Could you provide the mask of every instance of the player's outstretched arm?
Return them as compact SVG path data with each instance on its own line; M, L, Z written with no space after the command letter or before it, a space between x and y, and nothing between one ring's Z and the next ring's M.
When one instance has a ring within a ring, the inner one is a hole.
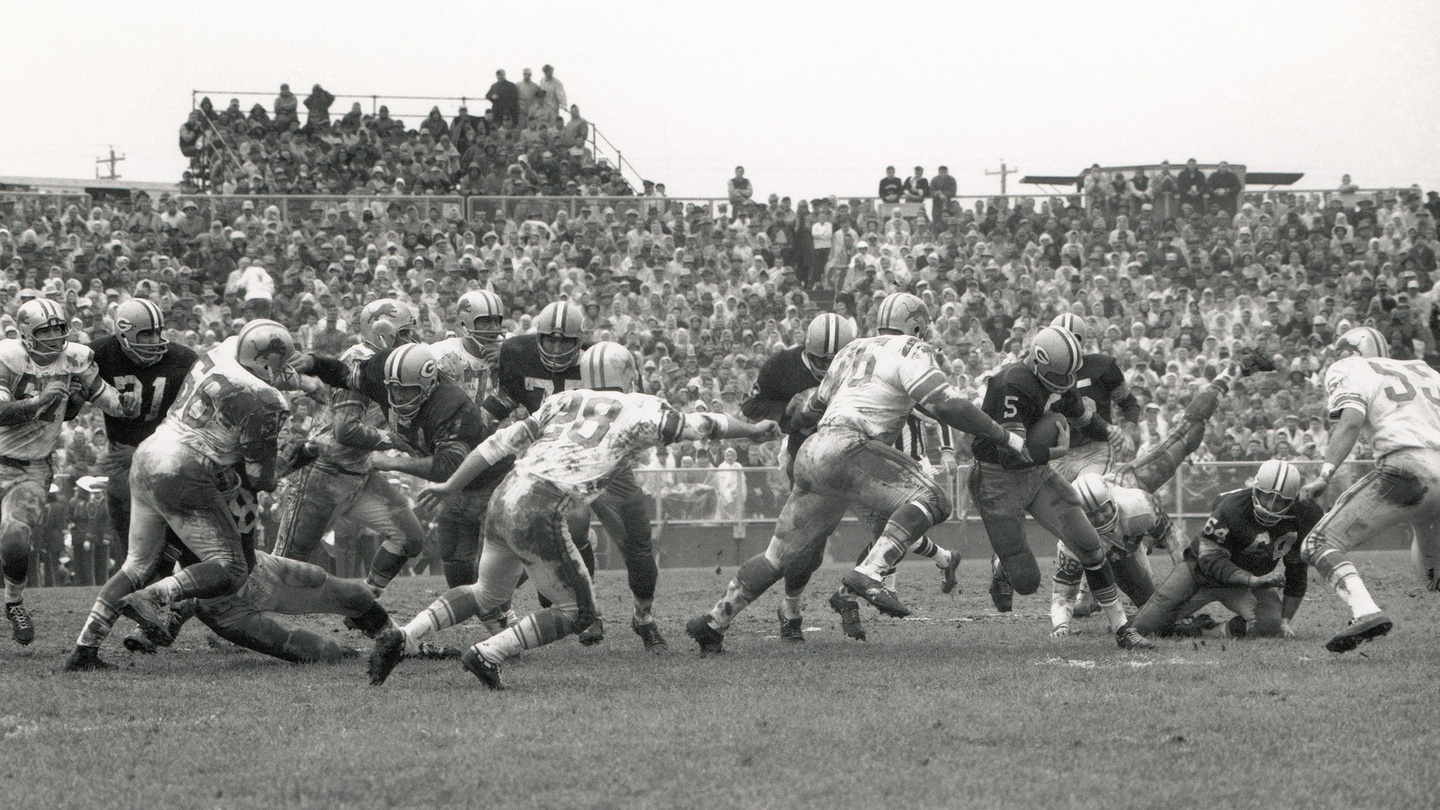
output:
M779 424L773 420L763 420L753 424L718 413L692 413L684 416L684 427L678 439L683 440L714 439L747 439L758 444L777 439L782 435Z
M1018 455L1028 458L1024 439L1018 434L1007 430L971 402L960 395L956 389L948 383L935 388L918 403L935 416L937 420L967 434L990 439L1003 446L1007 446Z
M1317 479L1304 486L1301 491L1301 498L1313 501L1323 494L1336 469L1348 458L1366 423L1367 419L1365 414L1355 408L1345 408L1341 412L1331 431L1323 464Z
M417 505L423 508L433 508L446 498L462 491L477 477L506 456L520 454L540 437L542 428L534 417L528 417L496 432L469 452L445 481L423 487L417 497Z

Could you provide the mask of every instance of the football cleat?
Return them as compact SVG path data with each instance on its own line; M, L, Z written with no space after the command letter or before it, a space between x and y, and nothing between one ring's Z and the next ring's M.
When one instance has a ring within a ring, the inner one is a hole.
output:
M587 646L593 646L600 643L604 638L604 630L602 617L596 616L591 624L579 633L577 637L580 644Z
M404 657L406 642L405 634L400 629L387 629L377 638L368 660L367 671L370 685L375 686L382 685L394 669Z
M710 625L708 614L694 618L686 624L686 634L699 643L701 654L717 654L723 652L724 634Z
M989 588L989 592L995 607L1001 613L1010 612L1013 608L1013 602L1014 590L997 555L992 557L992 576Z
M462 649L428 642L421 642L414 653L405 653L404 658L424 660L450 660L460 658L463 653Z
M500 680L500 667L487 661L472 647L461 655L461 661L463 668L475 676L490 690L498 691L506 689Z
M361 654L359 650L350 646L340 645L339 647L341 660L351 660L359 658Z
M157 646L169 646L174 639L170 632L173 617L169 604L165 602L159 593L150 589L142 589L126 596L120 600L120 613L136 622L145 638Z
M131 652L152 655L156 653L158 648L156 644L147 639L142 635L131 635L124 638L122 642L123 646L126 650Z
M1241 376L1246 377L1259 373L1277 371L1272 359L1250 347L1239 350L1234 361L1239 365Z
M1326 644L1327 651L1339 653L1347 652L1356 648L1362 643L1386 635L1393 627L1393 623L1384 613L1375 613L1368 616L1351 619L1346 629L1329 640Z
M895 593L885 587L883 581L871 578L857 570L850 570L842 579L842 584L856 595L864 599L882 613L895 618L903 618L911 614L910 609L904 605Z
M1085 618L1091 616L1100 611L1100 606L1089 591L1083 591L1076 596L1073 612L1074 618Z
M95 671L115 670L118 666L105 661L98 656L98 647L83 646L77 645L68 658L62 669L66 672Z
M1050 635L1050 638L1057 639L1070 636L1072 632L1069 623L1063 623L1054 627Z
M780 627L779 637L782 641L793 643L805 641L804 637L801 616L793 619L787 619L784 614L783 607L777 605L777 617Z
M1203 636L1205 632L1221 626L1209 613L1198 613L1186 620L1176 623L1170 632L1174 636L1182 638L1197 638Z
M1115 635L1119 647L1126 650L1149 650L1155 648L1155 644L1135 630L1132 623L1128 622L1116 630Z
M857 602L841 590L832 594L829 599L829 604L833 610L839 614L842 624L842 630L846 636L861 641L866 641L866 634L860 618L860 614Z
M632 617L631 627L634 633L641 638L644 645L644 649L648 652L659 654L668 651L668 645L658 629L658 625L653 621L639 623L637 618Z
M961 555L956 551L950 551L950 564L939 567L942 576L941 589L942 594L963 593L963 589L959 587L957 571L961 561Z
M11 625L14 640L21 645L27 645L33 642L35 637L34 628L30 615L22 603L5 604L5 611Z

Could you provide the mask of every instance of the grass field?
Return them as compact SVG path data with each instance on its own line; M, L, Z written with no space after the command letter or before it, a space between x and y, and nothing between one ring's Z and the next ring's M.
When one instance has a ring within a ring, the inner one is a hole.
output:
M1341 603L1314 577L1292 641L1165 642L1149 654L1119 651L1098 617L1079 622L1080 635L1053 643L1047 637L1047 597L1019 598L1013 615L994 614L985 591L985 566L969 560L962 569L963 596L941 596L929 562L906 563L901 586L919 618L889 621L866 609L870 642L847 641L822 598L843 570L831 565L819 574L807 608L807 643L784 646L775 638L775 595L768 595L736 622L723 655L701 658L682 631L683 621L711 605L733 570L664 570L657 612L673 649L666 656L647 656L628 629L623 573L602 571L599 586L610 634L599 648L560 643L506 667L507 692L491 694L454 662L404 662L383 688L366 687L363 660L332 666L294 666L207 644L203 627L187 626L174 650L143 658L106 646L119 672L55 675L93 598L93 588L33 590L28 597L40 637L28 649L0 640L0 807L209 807L740 808L1083 807L1419 808L1436 806L1440 717L1438 595L1421 592L1403 552L1375 552L1356 556L1375 596L1398 622L1392 636L1340 657L1321 645L1343 622ZM406 619L443 589L438 579L397 580L385 600ZM447 631L441 639L459 645L476 635L469 627Z

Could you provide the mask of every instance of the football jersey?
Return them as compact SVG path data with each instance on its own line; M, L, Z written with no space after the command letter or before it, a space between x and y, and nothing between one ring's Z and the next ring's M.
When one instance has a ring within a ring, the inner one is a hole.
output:
M343 389L332 396L330 406L326 408L316 428L315 440L319 453L315 463L321 467L357 474L362 474L370 470L370 450L347 446L339 442L336 433L336 427L342 420L342 411L359 412L358 418L365 424L374 427L385 426L385 415L379 405L361 393ZM362 344L349 346L338 359L352 370L375 354L374 350Z
M1329 412L1332 418L1338 418L1341 411L1348 408L1357 410L1366 417L1367 427L1373 434L1372 444L1377 459L1397 450L1409 448L1440 450L1440 374L1421 361L1351 356L1332 363L1325 378Z
M999 370L988 382L982 405L983 412L1008 430L1025 435L1043 415L1051 411L1072 412L1081 406L1073 388L1064 394L1056 394L1043 385L1037 375L1025 363L1013 363ZM1018 469L1039 466L1048 463L1048 459L1038 459L1028 463L1016 456L1005 451L1003 443L977 436L972 445L972 452L978 461L1002 465L1007 468ZM1072 430L1072 442L1076 434Z
M553 372L542 361L539 345L539 336L533 333L514 336L505 340L501 345L497 366L494 391L484 400L484 406L498 421L507 418L518 407L522 406L531 414L537 413L544 399L552 394L580 388L580 373L578 361L574 366L559 373ZM582 352L591 342L582 340Z
M781 350L766 360L757 374L756 381L749 398L742 403L741 412L750 421L773 420L785 427L784 418L786 409L790 401L798 394L816 387L821 384L802 360L803 347L798 346ZM813 434L814 429L789 433L786 445L787 452L793 456L807 437Z
M1114 424L1112 404L1133 400L1124 376L1115 359L1108 355L1092 353L1084 355L1081 367L1077 374L1076 391L1082 399L1094 403L1096 415L1109 423ZM1071 447L1076 447L1085 445L1098 440L1082 431L1072 433ZM1137 404L1129 416L1130 421L1139 421L1139 409Z
M855 430L870 439L894 443L914 407L949 382L936 362L935 349L911 335L881 335L855 340L845 346L832 361L826 376L816 395L817 404L826 408L817 427L843 427Z
M200 357L187 376L174 406L147 441L175 447L183 446L199 452L222 470L241 461L266 460L257 458L243 458L242 447L258 435L276 439L290 410L284 394L240 365L235 356L239 338L231 337Z
M477 405L482 405L490 394L494 386L494 367L490 361L477 357L467 349L465 343L469 339L464 337L453 337L430 344L441 371L448 375Z
M67 343L62 353L46 366L36 364L20 339L0 339L0 403L17 402L34 398L52 381L60 381L73 391L79 389L86 400L94 400L106 394L105 409L119 413L118 395L101 378L90 347L77 343ZM67 396L37 415L35 419L12 425L0 426L0 456L27 461L48 458L56 448L66 414Z
M1157 496L1141 489L1111 485L1111 495L1117 514L1116 525L1109 532L1098 532L1100 539L1109 546L1130 553L1140 552L1145 537L1149 536L1158 541L1163 539L1170 533L1172 525Z
M1323 509L1313 502L1297 500L1289 514L1270 527L1256 521L1251 488L1225 492L1219 496L1209 518L1198 536L1192 540L1185 552L1186 558L1196 560L1198 574L1204 586L1225 585L1236 568L1257 576L1270 573L1283 558L1287 568L1286 593L1293 593L1289 575L1292 568L1297 569L1303 584L1305 563L1300 558L1300 545L1323 515Z
M92 342L89 346L94 354L101 378L121 392L137 392L141 398L141 413L137 418L126 418L105 414L104 419L106 437L113 443L136 447L154 432L176 400L190 370L200 356L191 348L172 342L158 362L148 365L138 363L125 353L117 336L110 335Z
M486 457L520 453L514 469L550 482L584 503L595 499L615 472L635 466L650 448L686 439L696 439L711 435L714 422L710 414L698 413L685 416L662 400L649 394L583 390L567 392L545 400L537 413L497 433Z

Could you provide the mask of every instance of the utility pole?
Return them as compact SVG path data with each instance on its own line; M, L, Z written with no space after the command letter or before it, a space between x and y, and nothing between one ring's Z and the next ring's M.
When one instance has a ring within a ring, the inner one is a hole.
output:
M109 158L96 158L96 179L117 180L121 177L116 171L116 164L124 160L126 156L122 154L117 156L112 146L109 147ZM99 166L101 164L109 164L109 175L101 177Z
M998 175L1000 177L1001 195L1005 195L1007 187L1007 175L1010 174L1018 173L1018 169L1012 168L1008 168L1003 158L1002 159L999 171L987 171L983 172L988 176L994 176Z

